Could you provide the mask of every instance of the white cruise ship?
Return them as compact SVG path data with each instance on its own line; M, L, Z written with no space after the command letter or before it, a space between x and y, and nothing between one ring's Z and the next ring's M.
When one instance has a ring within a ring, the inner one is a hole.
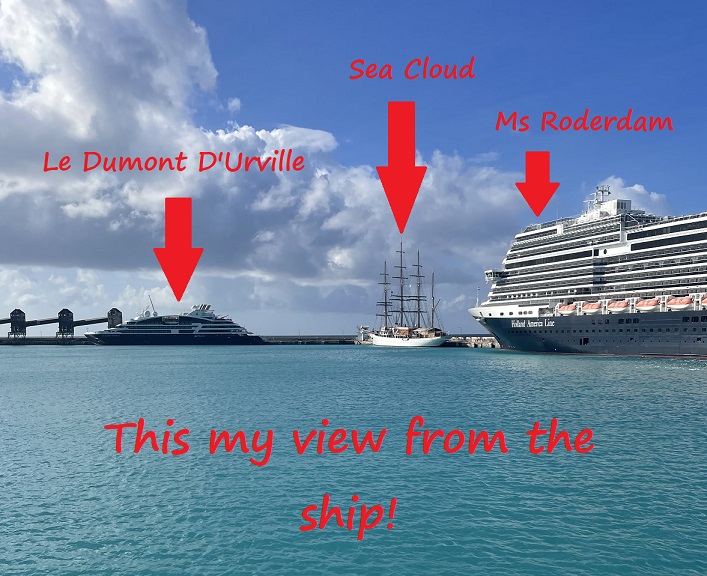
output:
M266 344L262 338L251 333L228 317L216 315L209 304L193 305L191 310L177 315L158 315L152 305L152 314L148 307L135 317L115 327L95 332L89 332L84 335L97 344L114 345L241 345Z
M468 312L496 337L503 348L524 351L634 355L707 356L707 213L677 217L657 217L631 207L631 201L619 199L608 200L609 188L598 187L582 216L532 225L516 236L500 268L486 271L486 280L492 284L488 299Z

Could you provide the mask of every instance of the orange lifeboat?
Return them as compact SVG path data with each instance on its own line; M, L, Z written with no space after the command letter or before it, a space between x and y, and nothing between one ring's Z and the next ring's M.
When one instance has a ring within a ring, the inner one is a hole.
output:
M575 313L576 311L576 304L572 303L574 304L561 305L559 308L559 313L562 315L570 315Z
M701 299L701 303L703 307L707 307L707 296L705 296Z
M679 297L671 298L667 300L666 305L669 309L678 311L683 310L689 308L693 302L692 298L688 296L684 297Z
M597 302L587 302L582 307L582 311L586 314L595 314L601 311L601 303Z
M615 301L607 304L607 309L612 313L620 313L624 312L629 309L630 305L628 301Z
M639 312L648 312L653 311L659 308L660 304L658 300L654 298L650 299L645 299L637 301L635 307Z

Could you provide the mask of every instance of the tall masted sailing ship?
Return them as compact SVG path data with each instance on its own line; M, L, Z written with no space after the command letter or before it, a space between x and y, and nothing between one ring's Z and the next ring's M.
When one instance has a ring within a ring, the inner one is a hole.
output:
M631 200L609 199L609 186L599 186L582 215L529 226L516 235L500 269L485 271L486 280L492 284L488 300L468 311L496 337L503 348L522 351L633 355L707 356L707 212L679 217L659 217L631 207Z
M381 324L374 330L369 330L365 327L359 327L363 337L371 340L373 345L401 347L439 347L451 337L440 328L435 327L435 316L438 303L435 299L434 290L434 273L432 273L430 314L426 308L427 298L424 292L423 276L419 252L417 252L417 261L414 265L414 273L407 277L405 271L403 246L401 242L399 253L399 264L394 267L397 271L397 275L392 278L397 281L398 291L391 289L387 267L387 262L384 262L384 270L382 274L383 298L378 304L380 310L377 314ZM406 295L405 286L409 279L414 279L414 291Z

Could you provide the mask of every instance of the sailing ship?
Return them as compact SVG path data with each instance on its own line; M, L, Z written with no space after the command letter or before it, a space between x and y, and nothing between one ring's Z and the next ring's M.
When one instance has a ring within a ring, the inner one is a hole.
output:
M404 288L408 280L405 271L403 247L401 243L399 252L399 264L394 267L398 273L392 278L398 281L398 291L392 291L386 261L382 272L383 300L377 303L381 311L377 315L380 320L379 328L372 330L362 327L363 337L369 339L376 346L409 347L439 347L451 337L440 328L435 327L435 316L438 303L435 299L434 290L434 273L432 274L431 293L431 305L428 312L425 307L427 300L423 287L423 276L419 252L417 252L417 262L413 265L415 270L409 277L415 281L415 291L407 295Z

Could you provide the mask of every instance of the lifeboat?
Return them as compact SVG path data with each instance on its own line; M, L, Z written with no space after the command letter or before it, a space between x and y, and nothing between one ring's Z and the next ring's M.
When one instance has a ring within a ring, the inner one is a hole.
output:
M628 301L615 301L607 304L607 309L612 313L621 313L626 311L629 309L630 305Z
M595 302L589 303L589 302L582 305L582 311L586 314L595 314L601 311L601 303Z
M562 315L570 315L575 313L576 311L576 304L572 303L574 304L562 305L559 308L559 313Z
M650 299L645 299L637 301L635 307L639 312L650 312L658 309L660 305L659 301L654 298Z
M693 302L692 298L688 296L684 297L679 297L671 298L667 300L666 305L670 310L675 310L677 311L684 310L690 307Z
M703 307L707 307L707 296L705 296L701 299L701 303Z

